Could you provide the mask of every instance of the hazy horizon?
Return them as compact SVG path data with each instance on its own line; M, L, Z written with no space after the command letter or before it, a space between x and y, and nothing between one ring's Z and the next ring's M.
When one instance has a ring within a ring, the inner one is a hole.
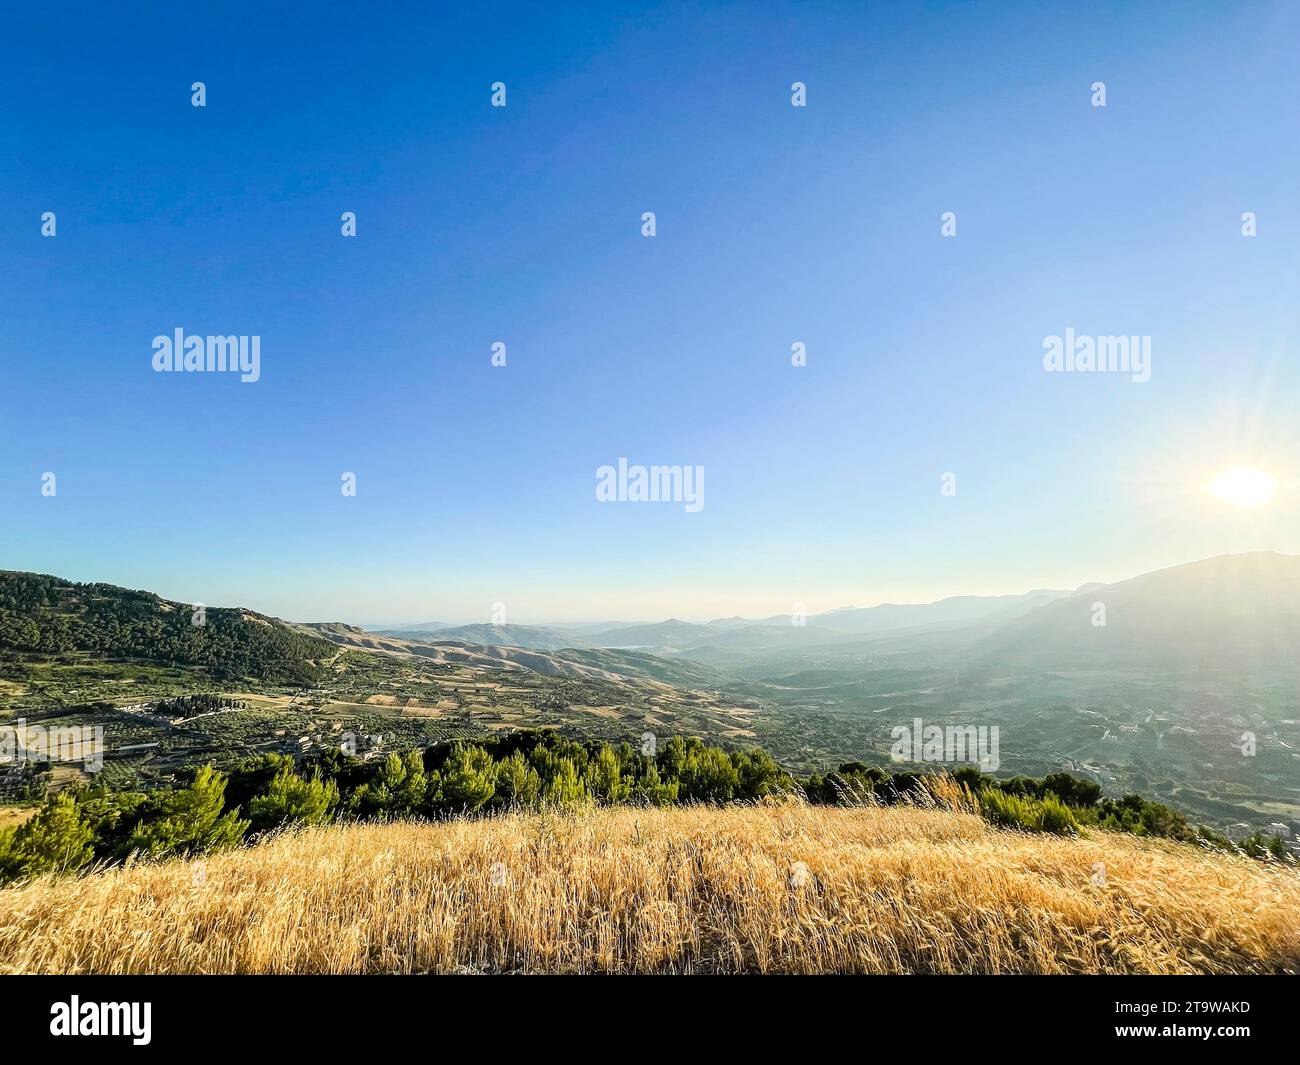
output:
M810 617L842 610L859 610L885 605L926 605L952 598L1019 596L1041 591L1074 592L1084 586L1114 584L1160 570L1194 564L1229 555L1274 554L1284 557L1300 557L1297 553L1260 549L1247 552L1226 552L1220 555L1184 560L1146 570L1070 583L1042 583L1012 590L996 590L944 592L925 598L890 598L867 602L845 602L828 606L817 606L807 603L790 603L784 608L749 614L741 612L706 614L691 614L681 611L639 617L626 614L599 616L544 614L516 617L507 610L503 621L493 622L492 603L482 616L455 616L449 611L433 611L405 617L354 617L327 613L317 616L298 616L281 611L265 603L252 601L262 598L255 592L250 592L248 600L208 601L184 594L175 594L149 584L125 584L100 577L53 573L49 575L83 583L106 583L157 594L167 600L185 603L201 602L210 607L240 607L295 623L342 623L372 630L443 623L448 626L503 624L538 626L640 625L676 620L699 624L735 618L754 621L789 613L797 606ZM0 570L16 568L1 565Z

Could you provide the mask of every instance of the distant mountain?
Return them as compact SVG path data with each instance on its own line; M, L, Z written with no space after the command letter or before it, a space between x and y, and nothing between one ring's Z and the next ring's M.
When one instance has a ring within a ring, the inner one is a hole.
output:
M537 650L557 650L570 647L588 646L591 641L561 630L536 626L507 624L501 625L474 624L458 626L449 626L429 631L421 627L382 630L381 634L405 639L447 641L475 644L518 647Z
M927 604L886 604L869 608L846 608L801 618L779 615L753 620L736 617L720 619L701 625L674 619L659 623L616 627L586 636L589 642L600 646L638 648L660 655L687 658L721 669L744 666L756 659L775 655L808 654L823 648L844 647L888 637L961 629L977 624L1002 624L1070 592L1040 590L1019 595L954 597Z
M319 684L339 646L442 661L577 677L633 677L693 685L715 683L719 671L754 677L829 667L849 671L897 666L958 668L964 663L1008 671L1047 672L1055 670L1300 671L1300 557L1262 552L1206 559L1107 585L1089 584L1072 593L1049 589L1004 596L956 596L928 604L886 604L810 615L800 626L778 616L754 621L732 617L700 625L674 618L660 623L583 627L583 634L555 626L471 625L372 632L340 622L299 626L239 608L205 608L203 625L192 624L195 607L106 584L82 584L30 573L0 571L0 650L15 655L68 655L202 667L215 679L255 678L272 682Z
M1062 590L1036 590L1027 593L995 596L954 596L926 604L883 604L867 608L843 608L809 616L804 620L807 627L828 629L838 633L866 635L925 628L956 627L988 620L1004 621L1033 610L1042 604L1073 594ZM765 620L761 624L792 625L791 615L779 615Z
M1300 557L1267 552L1214 558L1151 573L1113 584L1088 583L1075 591L1037 590L1019 595L952 597L928 604L886 604L869 608L846 608L806 617L802 626L781 615L738 624L736 618L700 626L678 621L619 629L598 635L599 643L636 646L659 655L692 660L725 672L753 677L827 666L851 672L883 665L956 668L965 663L1002 670L1037 672L1057 670L1300 671ZM1105 625L1094 624L1096 602L1105 605Z
M691 623L673 618L663 622L619 627L587 635L588 642L597 646L658 649L662 650L675 649L679 650L707 641L716 635L718 631L710 626Z
M320 634L349 634L365 636L369 634L367 630L362 627L340 622L314 623L307 627ZM288 623L291 627L301 628L293 623Z
M1040 590L1018 595L952 597L928 604L885 604L868 608L844 608L796 619L784 614L755 620L734 616L699 624L671 618L664 622L573 626L483 625L443 626L406 626L374 630L380 634L408 640L457 641L472 644L518 647L546 651L585 647L630 648L666 655L690 657L720 664L753 654L830 643L852 642L862 638L925 630L954 629L981 622L998 623L1012 619L1071 592Z
M977 660L1012 668L1040 671L1083 668L1176 670L1183 672L1226 671L1238 673L1300 670L1300 557L1260 552L1218 557L1156 571L1114 584L1089 587L1067 598L1050 602L1008 623L982 640L975 649Z
M437 622L430 622L426 623L414 623L405 625L385 626L358 626L368 631L393 635L400 635L409 634L413 636L426 635L456 627L449 623Z
M586 665L622 677L656 681L664 684L688 688L717 688L724 682L717 670L685 658L664 658L643 652L607 648L573 649L559 651L555 657L570 663Z
M5 655L66 656L202 667L213 679L255 678L266 682L314 684L327 674L322 665L337 653L331 642L299 631L281 620L238 608L205 607L198 615L194 605L168 601L154 594L101 583L81 584L46 575L0 570L0 649Z

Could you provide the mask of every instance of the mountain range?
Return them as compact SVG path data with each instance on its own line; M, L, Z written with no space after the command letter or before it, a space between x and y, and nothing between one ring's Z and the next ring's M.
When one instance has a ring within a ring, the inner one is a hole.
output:
M923 653L950 661L955 654L976 662L1000 662L1036 672L1092 666L1123 668L1159 667L1191 671L1296 669L1300 637L1300 557L1260 552L1209 559L1168 568L1111 584L1090 583L1074 590L1038 590L1016 595L950 597L929 604L884 604L867 608L845 608L807 616L780 615L759 619L727 618L701 624L676 619L577 631L561 626L499 625L425 626L386 630L381 634L431 644L457 643L549 651L577 648L629 649L668 658L688 658L724 671L734 667L750 675L754 662L775 661L784 668L801 659L867 652L882 659Z
M191 606L104 584L79 585L53 577L0 571L0 648L54 652L74 649L210 666L221 673L311 678L322 657L320 639L365 649L411 654L434 647L472 657L475 648L499 649L487 658L545 672L566 672L549 659L504 654L502 648L546 653L603 649L645 656L691 660L718 670L772 661L784 668L793 660L860 655L886 660L921 655L1037 671L1095 668L1160 668L1187 672L1296 670L1300 663L1300 556L1261 552L1218 557L1168 568L1110 584L1090 584L1074 591L1038 590L1018 595L951 597L927 604L894 604L835 610L802 618L784 615L754 620L731 618L700 624L677 620L574 630L556 626L504 625L423 625L372 632L342 623L293 624L240 608L206 608L207 628L190 624Z

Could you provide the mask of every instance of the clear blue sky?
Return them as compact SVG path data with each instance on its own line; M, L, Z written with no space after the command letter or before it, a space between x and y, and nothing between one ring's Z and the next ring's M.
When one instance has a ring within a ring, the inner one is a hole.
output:
M1229 550L1300 550L1296 489L1300 214L1300 6L1177 4L757 4L621 7L363 5L304 14L294 5L83 5L8 11L0 107L0 566L149 588L175 599L241 605L300 620L482 620L502 601L510 621L750 615L1108 580ZM152 338L180 326L192 333L260 334L262 380L152 372ZM1152 336L1153 379L1043 373L1042 339L1065 331ZM597 503L595 469L618 460L704 466L706 507ZM1202 491L1209 474L1237 464L1264 465L1281 479L1279 499L1254 511L1230 511ZM941 212L957 212L958 237L940 237ZM1257 212L1259 236L1240 236L1241 212ZM1107 83L1107 108L1089 106L1090 84ZM658 236L640 236L641 212L657 212ZM789 106L793 81L807 83L808 107ZM357 238L340 236L341 212L357 213ZM508 367L489 365L494 340L508 344ZM57 213L57 238L40 236L43 211ZM508 107L489 106L496 80L508 84ZM340 495L341 472L357 473L357 497ZM808 366L790 367L792 342L807 344ZM206 82L207 108L190 106L193 81ZM57 473L57 497L40 495L45 471ZM957 495L940 494L943 473L956 473Z

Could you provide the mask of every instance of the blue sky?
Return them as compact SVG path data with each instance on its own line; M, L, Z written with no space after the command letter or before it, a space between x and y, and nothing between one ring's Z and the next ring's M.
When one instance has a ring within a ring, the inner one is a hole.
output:
M591 8L501 4L478 11L380 4L308 15L276 5L80 6L9 13L8 60L0 72L0 566L149 588L179 600L241 605L300 620L484 620L499 601L511 621L752 615L1104 581L1231 550L1300 551L1297 295L1300 9L1290 4L703 5ZM261 381L151 371L152 337L186 331L261 336ZM1043 373L1042 339L1065 331L1152 336L1152 378ZM705 507L596 502L594 471L618 460L705 467ZM1263 465L1282 483L1274 503L1240 512L1206 496L1208 476L1229 465ZM808 107L790 107L791 82L807 83ZM341 212L357 212L357 237L340 236ZM1240 235L1242 211L1257 213L1258 237ZM957 213L957 237L940 237L942 212ZM1090 106L1090 84L1106 82L1107 107ZM492 82L507 84L507 107L490 107ZM641 237L641 212L656 212L657 236ZM808 366L790 366L792 342L807 344ZM489 365L495 340L507 343L508 366ZM190 106L192 82L206 83L207 107ZM57 237L41 236L42 212L57 213ZM357 474L357 496L340 495L342 472ZM41 496L42 473L57 474L57 496Z

